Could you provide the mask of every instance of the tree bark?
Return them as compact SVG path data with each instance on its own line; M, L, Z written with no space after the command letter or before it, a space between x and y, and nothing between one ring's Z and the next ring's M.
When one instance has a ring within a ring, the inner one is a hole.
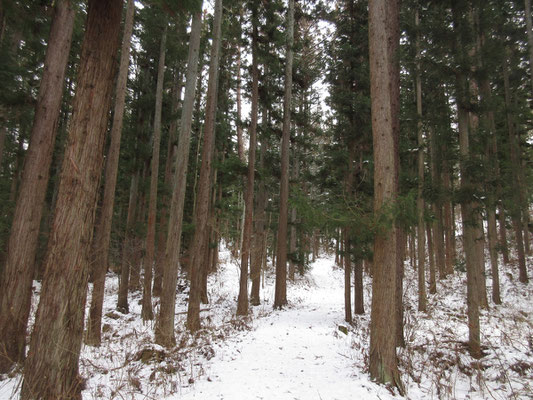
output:
M283 109L283 121L281 147L281 164L279 221L278 222L277 241L276 274L274 308L280 309L287 304L287 236L288 214L289 178L289 157L291 117L292 81L293 57L294 31L294 14L295 0L289 0L289 6L287 14L287 29L286 38L287 44L285 70L285 85Z
M399 46L399 1L369 0L369 33L372 123L374 160L375 165L374 176L374 210L376 215L384 214L387 205L393 204L397 199L399 159L396 127L399 116L396 112L397 95L395 65L398 61L397 50ZM392 226L377 233L374 240L374 258L370 336L370 353L369 368L371 377L378 382L393 384L403 393L397 362L396 349L396 299L396 278L399 258L395 222L391 221Z
M363 274L363 260L359 259L354 262L354 314L361 315L365 313L364 306L364 297Z
M500 203L498 210L499 234L499 243L501 250L504 264L509 264L509 253L507 239L507 233L505 213L504 207Z
M144 261L144 269L143 292L141 316L144 321L153 320L152 297L152 271L155 258L155 234L157 199L157 192L159 172L159 163L161 132L161 125L162 107L164 76L167 32L168 24L165 23L161 39L157 79L155 111L154 120L153 149L151 163L150 197L149 202L146 245L146 255Z
M78 363L82 340L88 276L88 261L95 215L99 182L102 170L104 144L111 99L119 41L120 24L122 13L122 1L93 0L89 2L86 31L82 46L76 93L73 105L73 113L69 131L69 137L61 173L55 214L45 261L45 273L29 353L25 365L21 399L81 399L81 380L78 374Z
M527 269L526 265L523 235L522 216L522 204L521 197L522 184L520 178L520 173L519 169L521 168L519 150L515 131L513 118L510 110L511 106L511 94L509 82L508 61L508 49L505 50L503 64L504 92L505 101L510 155L511 160L513 205L510 211L513 228L515 232L515 238L518 258L519 270L519 281L523 283L528 283Z
M263 177L259 182L258 188L257 201L255 216L255 234L253 238L253 245L250 269L250 278L252 282L250 297L250 303L255 306L260 304L260 284L261 274L265 249L265 223L266 215L265 211L267 199L265 184ZM260 150L259 169L263 170L265 166L265 160L267 149L267 144L265 140L261 138ZM266 106L262 113L262 120L263 128L267 128L267 113Z
M115 103L111 133L111 141L108 152L105 170L105 182L102 206L94 235L93 247L95 256L93 268L93 288L85 344L99 346L101 342L101 325L106 273L109 265L109 251L112 221L120 148L125 102L130 50L135 6L133 0L128 0L124 26L119 73L117 80Z
M166 236L168 229L168 212L169 194L171 190L172 171L172 167L177 149L177 133L179 120L175 116L179 110L180 102L180 96L182 88L182 79L179 72L175 70L172 91L172 103L171 108L173 117L169 127L169 135L164 176L164 182L165 190L163 195L160 219L160 230L157 250L158 254L154 270L153 295L160 297L162 288L162 279L163 275L162 264L165 252Z
M345 276L344 285L344 295L345 321L348 323L352 323L351 296L351 260L350 251L349 232L349 228L343 228L344 250L344 278Z
M436 287L437 289L436 282L436 274L435 259L433 241L432 227L431 229L432 223L428 222L426 227L427 237L428 250L429 270L429 293L434 294L437 292Z
M181 247L181 237L183 221L183 215L189 154L192 118L198 72L198 64L202 19L202 12L198 11L193 14L190 38L184 102L182 112L179 145L176 160L168 228L167 239L163 264L163 283L161 297L160 309L155 329L155 342L166 347L170 347L175 343L174 326L176 291L179 258Z
M127 216L126 221L125 237L123 243L121 263L121 270L117 303L117 309L125 314L129 312L128 298L130 269L130 261L132 257L133 247L133 239L134 233L132 233L135 216L137 202L139 181L140 177L140 172L138 169L131 178L129 199Z
M420 36L418 31L419 25L419 10L415 9L415 26L417 27L415 47L416 47L416 95L417 115L418 119L417 126L418 150L418 166L417 205L417 226L418 252L417 256L418 260L418 311L427 312L426 282L425 284L425 239L424 202L423 198L425 165L424 162L424 151L425 145L424 140L422 118L422 89L420 59Z
M245 210L243 243L241 253L241 262L239 291L236 315L248 315L248 262L250 258L250 254L252 239L253 217L254 198L255 160L257 141L258 99L259 101L259 78L257 49L258 33L258 3L256 0L252 6L252 86L251 109L251 118L249 136L248 169L245 196Z
M471 158L469 131L469 114L470 90L468 86L468 80L463 67L456 72L456 94L458 105L458 121L460 161L460 174L461 178L460 185L463 195L461 203L461 212L463 227L463 245L466 263L467 287L467 312L469 332L469 351L471 356L475 358L481 357L480 333L478 286L479 288L476 248L476 225L479 220L475 214L474 203L472 193L474 186L467 168L467 161ZM455 40L457 61L462 65L468 62L466 51L466 36L464 32L463 14L467 14L469 6L457 0L453 0L452 5L453 21L457 34Z
M525 17L527 34L528 42L528 50L530 70L530 77L532 88L532 96L533 94L533 30L531 14L531 0L524 0L525 6Z
M501 196L501 192L499 189L499 174L498 153L496 131L496 127L492 105L492 95L489 79L485 76L480 81L480 91L483 103L486 105L487 109L483 116L489 132L485 148L485 158L488 166L487 199L487 203L486 207L487 213L487 232L492 281L492 299L495 304L501 304L499 275L498 254L498 243L496 221L496 215L497 197ZM478 32L480 45L484 45L485 39L483 32Z
M64 85L64 79L71 43L75 12L71 1L64 0L57 2L55 6L35 113L30 145L26 157L18 200L16 205L8 243L6 260L0 285L0 373L6 373L14 362L22 362L25 356L26 329L31 305L32 281L35 270L35 260L39 231L56 134Z
M446 194L446 197L443 203L443 228L445 239L445 266L447 274L454 274L455 250L454 242L456 237L453 233L453 220L452 222L453 214L452 209L453 205L451 200L453 189L451 184L449 163L446 157L443 158L443 169L442 178L443 188Z
M206 267L203 256L208 252L208 244L209 240L208 231L209 208L210 202L212 165L214 150L216 113L217 101L219 64L221 41L222 0L216 0L215 5L213 31L213 37L209 70L209 76L206 105L206 117L204 129L204 140L202 150L202 164L200 172L195 219L195 230L191 253L191 262L190 266L191 284L186 324L189 331L194 332L200 329L200 294L202 269Z

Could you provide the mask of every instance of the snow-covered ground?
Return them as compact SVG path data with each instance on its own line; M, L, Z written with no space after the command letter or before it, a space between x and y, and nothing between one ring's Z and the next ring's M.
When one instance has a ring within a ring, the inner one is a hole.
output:
M103 344L98 348L83 346L79 372L87 379L82 398L87 399L244 399L306 399L399 399L398 393L370 381L367 373L369 332L370 280L365 277L365 303L367 314L354 317L354 322L344 334L338 327L345 327L343 304L343 271L337 268L332 257L325 255L312 264L306 276L288 285L289 307L281 311L272 311L274 280L268 273L262 293L262 305L254 308L250 318L235 318L239 268L229 251L222 250L220 268L209 280L210 303L201 314L204 329L192 337L184 329L187 294L178 293L176 327L177 347L169 350L153 344L153 323L143 324L140 318L140 293L131 296L129 315L115 312L118 280L110 273L106 288ZM486 356L480 360L470 358L464 344L468 337L465 304L465 273L458 273L439 283L439 293L429 297L427 315L416 311L416 273L406 262L405 295L405 329L406 347L399 350L400 368L408 399L532 399L533 390L533 285L524 286L511 278L511 267L501 272L503 304L482 312L482 340ZM0 400L17 399L21 376L15 373L0 381ZM487 282L489 294L492 280L488 276Z

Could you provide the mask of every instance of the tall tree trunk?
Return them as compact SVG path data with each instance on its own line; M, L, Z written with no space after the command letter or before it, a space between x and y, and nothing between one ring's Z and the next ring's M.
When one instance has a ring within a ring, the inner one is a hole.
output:
M133 0L128 0L124 26L119 73L117 81L114 111L111 132L111 141L108 152L105 169L105 182L102 207L94 235L93 246L95 256L93 270L93 289L87 326L86 344L98 346L101 342L101 325L106 273L109 265L109 251L113 211L119 159L121 135L122 131L129 60L135 6Z
M178 71L175 70L172 91L172 101L171 108L173 117L169 127L169 134L167 150L167 155L165 164L164 181L165 190L163 195L160 219L160 230L157 250L158 254L154 270L153 295L160 297L162 288L162 279L163 275L162 264L165 252L166 234L168 230L168 211L169 195L171 188L172 167L177 149L177 133L179 120L175 117L179 109L180 103L180 96L182 88L182 79Z
M424 201L423 197L425 164L424 163L424 151L425 145L424 140L422 118L422 90L420 60L420 36L417 29L416 38L416 100L418 121L417 126L418 150L418 176L417 199L417 217L418 261L418 311L427 312L426 284L425 281L425 232L424 209ZM415 26L419 28L419 10L415 9Z
M530 77L532 88L532 96L533 94L533 30L531 14L531 0L524 0L525 6L525 17L527 34L528 42L530 73Z
M373 147L375 168L374 173L374 210L377 215L384 212L384 206L388 203L394 203L397 197L399 164L398 141L396 129L399 116L396 112L397 95L395 66L399 44L399 1L369 0L369 37L370 59L371 97ZM389 383L399 388L403 392L397 363L396 348L397 339L396 334L396 286L398 262L398 253L396 225L392 220L392 227L376 235L374 241L374 261L370 334L370 353L369 367L371 377L381 383Z
M359 259L354 262L354 314L361 315L365 313L364 306L364 297L363 274L363 260Z
M454 245L455 237L453 233L453 223L452 219L453 217L452 206L453 208L452 199L452 192L449 163L446 156L443 160L443 168L442 177L443 189L446 194L443 204L443 227L445 239L445 268L447 274L453 274L454 270L455 254Z
M255 158L257 143L257 131L259 88L259 78L257 49L258 35L258 3L256 0L252 5L252 87L251 110L251 118L249 134L248 168L245 195L245 211L243 244L241 252L241 259L240 280L237 310L237 315L248 315L248 262L250 258L250 252L252 241L253 215L254 199Z
M153 320L152 297L152 271L155 258L155 234L157 199L157 192L159 172L159 163L161 132L161 122L163 90L167 32L168 24L165 23L161 39L157 79L155 111L154 120L153 149L151 163L150 195L149 202L146 244L146 255L144 261L144 270L143 293L141 314L143 321Z
M204 139L202 151L202 164L200 172L195 221L195 230L191 253L191 262L190 266L191 284L186 324L189 331L196 332L200 327L200 292L202 269L207 267L203 262L203 256L208 250L208 223L211 187L212 164L214 149L216 112L217 102L219 64L221 41L222 0L216 0L213 30L213 40L212 44L206 107L206 119L204 129Z
M348 323L352 323L351 294L351 258L350 251L349 230L347 227L343 228L344 250L344 278L345 276L344 285L344 295L345 321Z
M293 59L294 29L294 16L295 0L289 0L289 5L287 15L287 29L286 38L287 44L285 70L285 87L283 105L283 122L281 146L281 164L279 220L278 220L277 243L276 276L274 307L280 309L287 304L287 236L288 214L289 178L289 157L291 117L292 81Z
M442 206L440 199L436 199L432 205L433 212L435 218L433 222L433 247L434 251L436 268L439 274L439 278L443 280L446 276L446 273L444 251L444 246ZM434 130L430 128L429 132L430 140L430 150L431 162L430 166L432 183L433 183L434 187L440 187L440 161L438 155L439 151L437 138Z
M499 188L499 175L498 155L496 129L494 114L492 107L492 95L489 79L485 76L480 80L480 91L483 103L486 104L487 111L483 116L485 123L489 130L485 151L485 158L489 169L487 187L487 203L486 207L487 213L487 231L492 280L492 299L495 304L501 304L499 276L498 255L498 245L496 221L496 214L497 196L501 195ZM484 33L478 32L481 45L485 42Z
M429 267L429 293L434 294L437 292L436 287L436 275L435 258L433 242L433 236L431 226L433 224L428 222L426 228L427 236Z
M500 202L498 209L499 234L499 245L501 249L502 255L503 260L504 264L509 264L509 252L507 240L507 234L506 221L505 212L504 208Z
M241 88L241 51L240 44L237 44L236 49L237 56L236 65L237 74L236 81L236 96L237 118L236 122L237 142L237 150L239 159L244 163L245 162L244 147L243 137L242 120L242 111Z
M163 265L163 283L159 313L155 329L155 342L166 347L171 347L175 343L174 326L176 288L179 258L181 247L181 237L183 221L183 215L189 154L191 128L197 76L198 76L198 64L202 19L202 12L198 11L193 14L190 38L184 102L182 112L179 145L176 160L171 203L168 226L167 240Z
M138 169L131 178L129 199L126 223L125 235L123 243L121 262L121 270L117 303L117 310L125 313L129 313L128 297L130 269L130 261L132 257L134 237L133 227L134 223L137 202L140 173Z
M461 211L463 223L463 244L466 260L467 282L467 309L469 332L469 346L470 354L477 359L481 356L480 337L479 306L480 308L479 299L476 292L478 287L476 265L476 246L475 242L476 238L476 219L474 214L473 203L469 200L465 200L461 205ZM469 155L468 123L467 122L468 116L463 104L459 105L459 121L460 149L462 157L466 160ZM461 188L464 190L471 190L471 183L468 177L469 175L466 171L465 161L461 162Z
M81 399L82 381L78 374L78 363L82 340L85 307L87 290L89 249L92 237L100 176L102 171L104 144L113 86L113 81L119 44L120 23L122 14L122 1L93 0L89 2L85 37L82 44L77 89L73 105L73 112L61 175L55 215L45 260L45 271L37 313L28 356L25 365L21 396L22 400L49 398Z
M521 168L519 150L515 131L513 118L510 110L511 106L511 95L509 83L508 60L508 49L506 49L503 62L504 92L509 139L509 146L511 162L512 180L512 188L513 204L511 210L511 217L513 226L515 233L515 238L517 250L519 269L519 280L523 283L528 283L527 269L526 265L525 256L523 235L522 216L522 203L521 198L522 184L520 180L520 174L519 169Z
M55 6L35 113L30 145L26 157L19 195L14 214L8 243L6 260L0 285L0 373L6 373L13 363L23 361L25 353L26 329L31 305L32 281L35 270L35 260L39 231L56 134L64 85L64 77L70 49L75 12L71 1L57 1Z
M296 207L292 207L290 211L290 225L289 248L289 252L290 256L289 261L289 279L293 282L295 278L296 264L295 259L297 248L297 231L296 227L297 213ZM292 178L293 186L298 182L299 169L298 150L296 144L293 147L293 159ZM299 261L303 264L303 259Z
M250 278L252 282L250 297L250 303L255 306L260 304L260 281L263 261L265 248L264 244L266 238L265 230L266 214L265 212L267 197L264 179L260 179L258 187L257 202L255 216L255 234L253 238L253 246L250 270ZM267 144L265 139L261 139L260 150L259 169L263 170L265 166L265 160L267 148ZM262 121L264 132L267 125L267 111L265 107L262 113Z

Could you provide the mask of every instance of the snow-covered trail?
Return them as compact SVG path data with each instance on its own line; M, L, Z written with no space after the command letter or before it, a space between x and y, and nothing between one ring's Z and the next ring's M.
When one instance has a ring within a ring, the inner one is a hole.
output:
M309 274L310 286L289 289L289 299L295 291L300 298L296 307L274 312L270 316L258 320L256 329L233 338L218 349L216 357L212 359L206 373L207 379L199 379L190 392L181 394L180 400L196 399L278 399L323 399L334 400L384 398L391 397L385 388L377 389L361 371L354 371L353 361L347 356L351 350L345 335L337 331L344 318L343 303L343 271L333 270L333 259L321 259L314 263Z

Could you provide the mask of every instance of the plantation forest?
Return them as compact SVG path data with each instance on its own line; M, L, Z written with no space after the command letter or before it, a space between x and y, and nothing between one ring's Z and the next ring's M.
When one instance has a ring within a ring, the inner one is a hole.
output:
M0 400L177 399L331 399L532 399L533 393L533 250L533 30L530 0L0 0Z

